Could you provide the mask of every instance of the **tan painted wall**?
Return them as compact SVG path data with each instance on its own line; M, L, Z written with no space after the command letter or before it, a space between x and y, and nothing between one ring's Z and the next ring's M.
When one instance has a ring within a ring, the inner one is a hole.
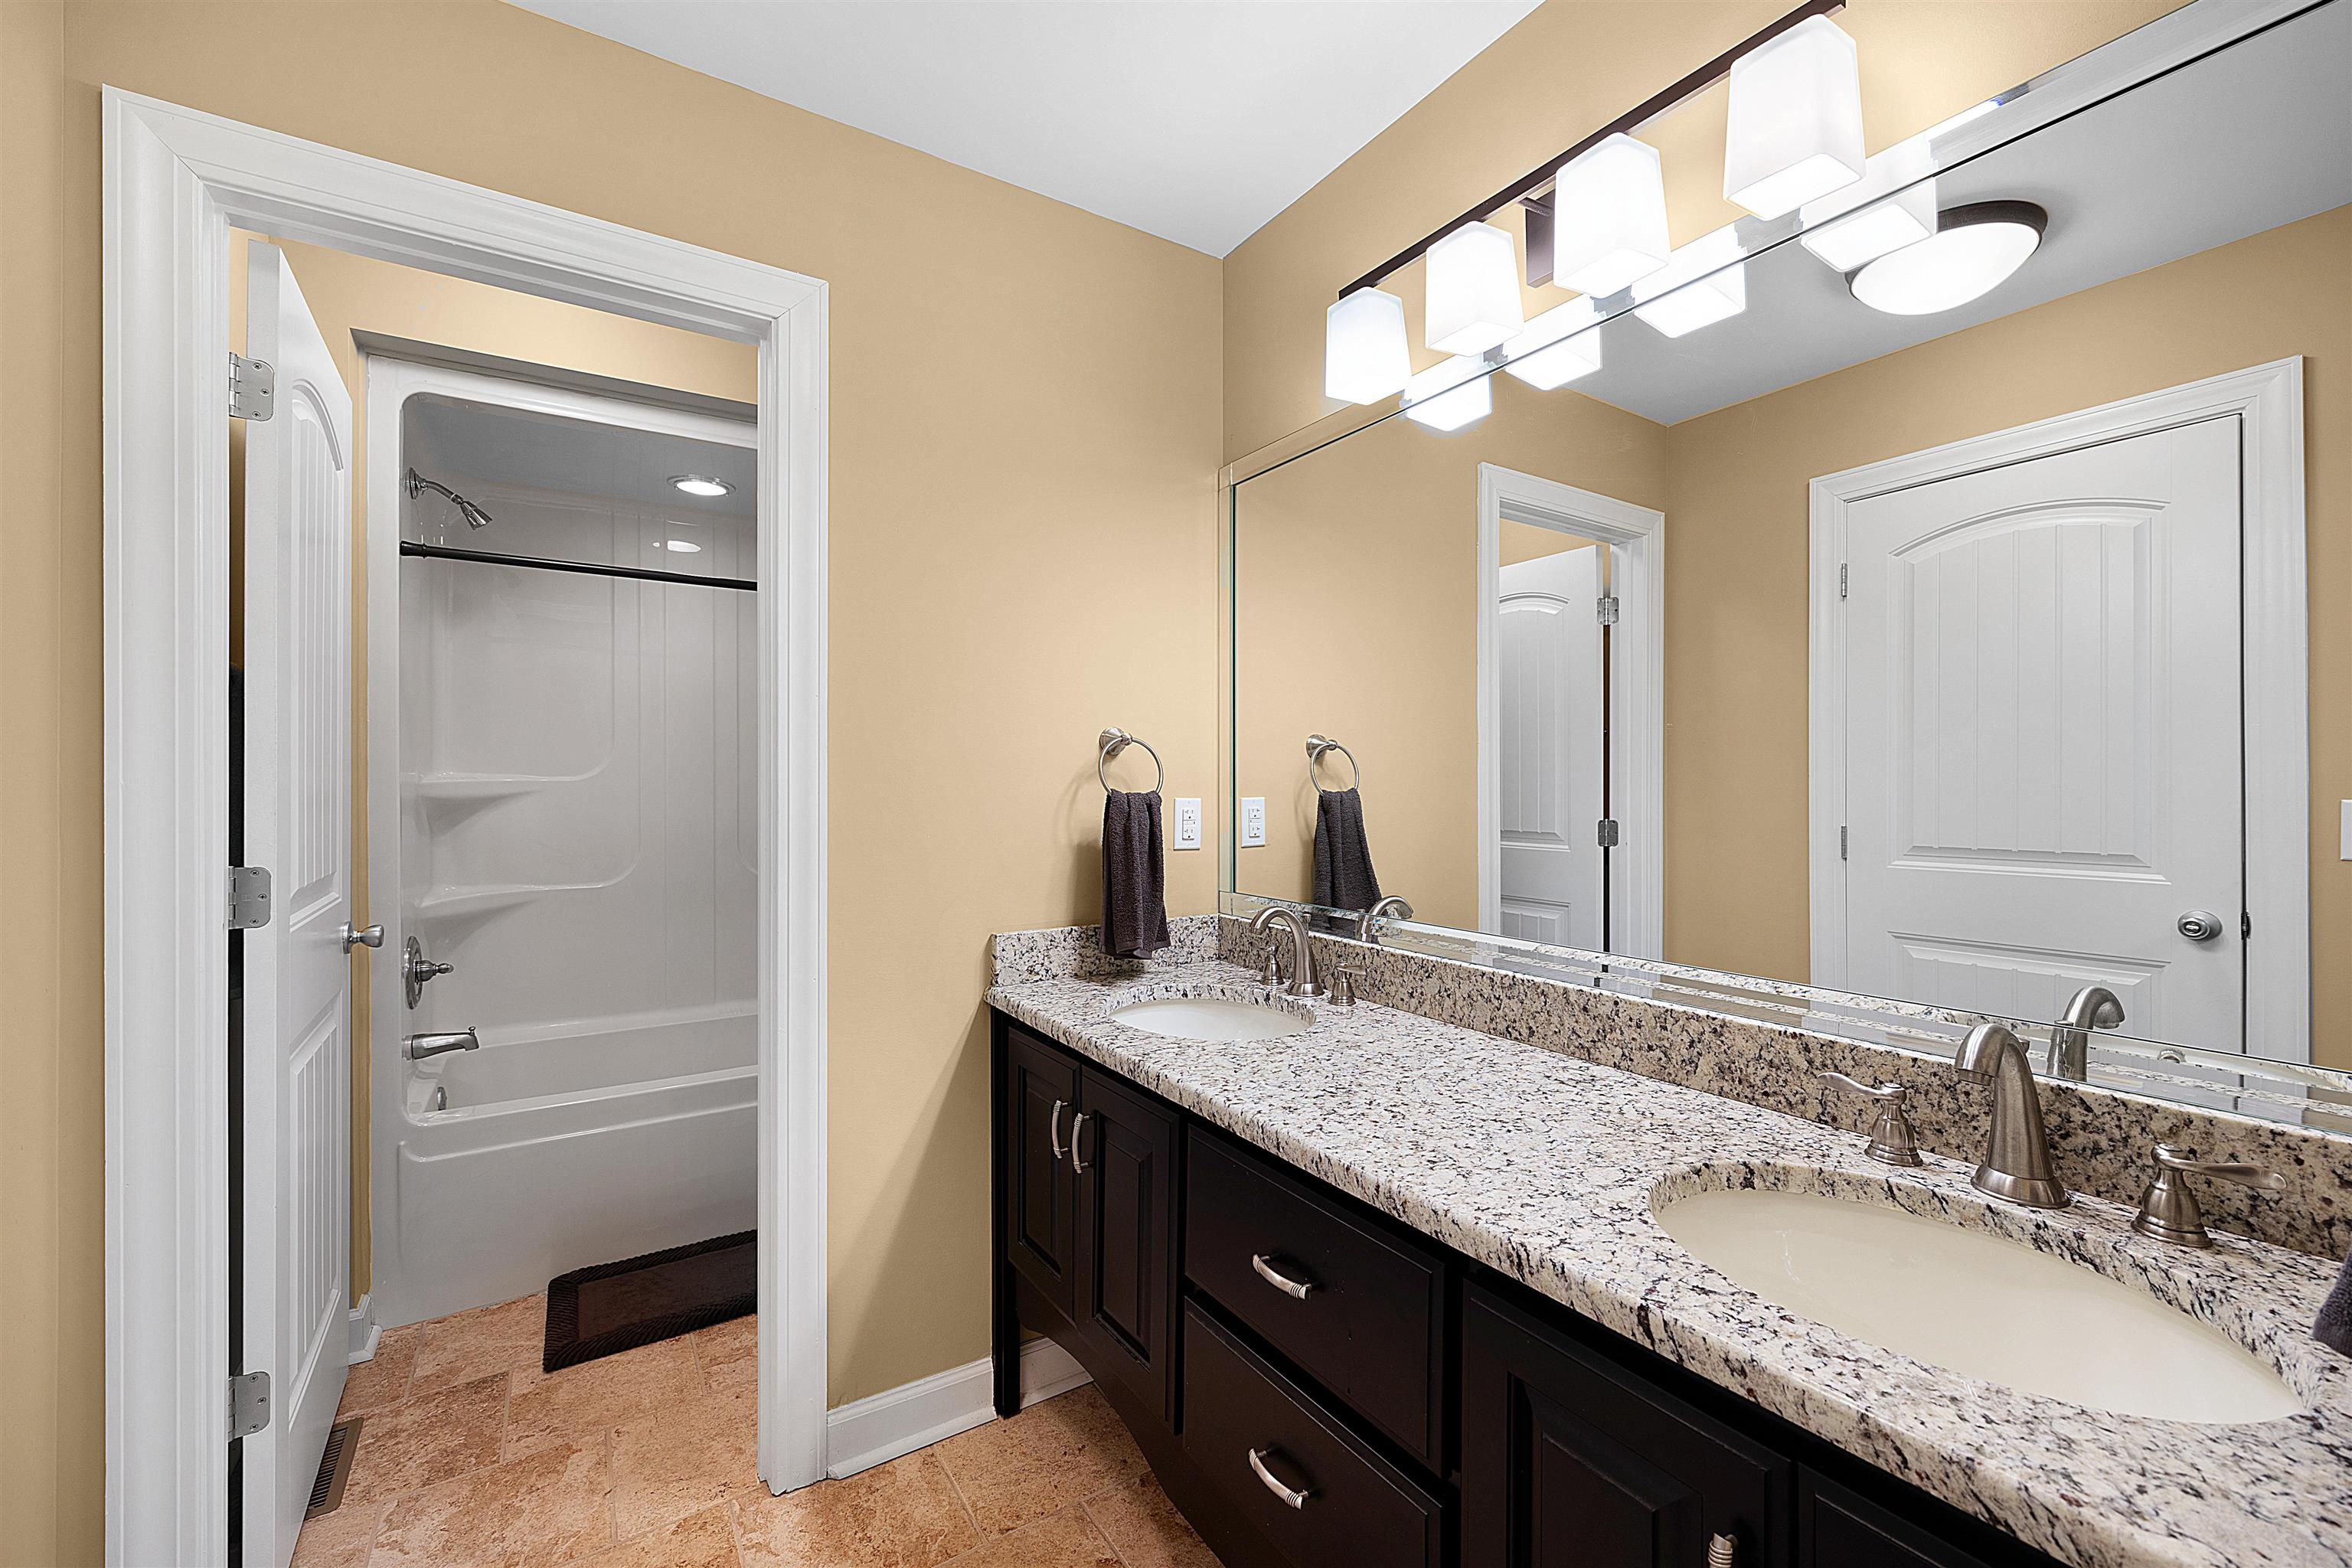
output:
M364 362L351 332L365 331L657 386L756 403L758 355L751 346L309 245L274 238L286 256L353 399L353 714L368 713L366 484L369 440ZM371 967L380 955L354 950L351 1288L355 1300L371 1283ZM353 731L354 910L364 918L370 910L367 725L355 721ZM243 426L232 424L232 658L241 648L241 500ZM237 230L231 240L231 342L243 343L247 246L256 237Z
M850 1400L974 1358L986 1350L986 1054L981 1005L987 932L1096 915L1094 732L1112 721L1150 736L1169 760L1171 793L1213 797L1219 272L1213 259L499 4L10 4L0 5L0 214L6 364L0 413L0 922L6 1185L0 1205L2 1539L12 1561L83 1564L98 1558L101 1493L100 430L99 84L106 82L828 279L832 289L831 1399ZM1171 904L1180 914L1213 907L1215 857L1175 857Z
M1476 467L1486 461L1656 509L1665 504L1664 427L1570 392L1540 395L1507 376L1494 376L1495 414L1454 438L1397 418L1241 485L1238 500L1235 656L1243 676L1236 729L1238 795L1266 797L1267 844L1236 851L1241 891L1302 900L1310 890L1316 796L1306 773L1305 736L1318 731L1346 743L1362 766L1367 838L1383 890L1407 896L1423 920L1475 930L1477 922L1475 755ZM1327 786L1346 784L1346 760L1334 758L1318 771Z
M2312 754L2311 849L2315 1059L2352 1068L2352 973L2335 958L2352 947L2352 864L2337 858L2337 801L2352 797L2352 209L2344 207L1670 427L1669 516L1666 953L1674 960L1801 981L1809 974L1806 834L1807 484L1813 477L2294 355L2305 354Z
M1236 461L1333 410L1320 394L1324 312L1342 286L1786 11L1781 0L1550 0L1481 54L1231 254L1225 263L1224 457ZM2173 8L2178 0L1854 0L1837 19L1861 47L1867 145L1878 150ZM1725 97L1719 87L1643 132L1664 153L1674 239L1680 244L1730 219L1720 195ZM1388 285L1404 299L1413 342L1420 342L1421 274L1417 263ZM1528 295L1531 312L1570 297L1549 288ZM1417 349L1417 366L1441 356Z

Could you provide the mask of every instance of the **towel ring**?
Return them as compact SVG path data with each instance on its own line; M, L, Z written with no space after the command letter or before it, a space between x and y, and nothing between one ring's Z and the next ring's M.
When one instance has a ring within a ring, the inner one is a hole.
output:
M1310 783L1314 782L1313 778L1314 769L1328 752L1336 751L1349 762L1353 775L1349 789L1360 788L1361 777L1360 765L1345 746L1319 734L1310 734L1306 740L1306 749L1308 761Z
M1098 738L1097 777L1107 794L1113 790L1107 777L1107 764L1129 745L1139 745L1153 758L1157 776L1152 793L1158 793L1164 787L1165 778L1164 766L1155 749L1139 738L1114 727L1104 730Z

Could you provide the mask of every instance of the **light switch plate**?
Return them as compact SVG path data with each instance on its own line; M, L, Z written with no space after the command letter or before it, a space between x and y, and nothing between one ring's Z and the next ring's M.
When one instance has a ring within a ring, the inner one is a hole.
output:
M1174 813L1172 847L1177 850L1196 850L1202 847L1202 804L1199 798L1179 797L1173 801Z
M1265 842L1265 806L1264 797L1243 797L1240 805L1240 834L1239 842L1242 847L1263 847Z
M2352 861L2352 799L2339 802L2341 816L2339 855L2342 860Z

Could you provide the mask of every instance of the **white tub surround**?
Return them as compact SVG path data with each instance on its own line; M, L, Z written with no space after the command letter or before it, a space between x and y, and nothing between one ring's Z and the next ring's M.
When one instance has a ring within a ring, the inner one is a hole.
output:
M1969 1185L1969 1166L1930 1154L1924 1168L1895 1173L1864 1157L1859 1134L1377 1005L1317 1008L1312 1030L1280 1039L1206 1043L1147 1035L1108 1018L1116 1007L1155 995L1263 994L1251 970L1213 961L1120 978L1029 975L990 991L988 1001L1041 1033L1431 1237L2068 1563L2095 1568L2177 1563L2219 1568L2352 1563L2352 1521L2342 1506L2352 1461L2352 1363L2310 1341L2309 1325L2335 1270L2332 1262L2230 1236L2199 1254L2132 1234L2125 1207L2086 1196L2067 1211L2030 1211L1990 1201ZM1902 1208L2019 1240L2152 1293L2228 1334L2278 1370L2306 1411L2246 1426L2201 1426L2101 1414L1953 1374L1861 1342L1775 1307L1693 1258L1654 1222L1654 1206L1707 1187L1774 1186Z

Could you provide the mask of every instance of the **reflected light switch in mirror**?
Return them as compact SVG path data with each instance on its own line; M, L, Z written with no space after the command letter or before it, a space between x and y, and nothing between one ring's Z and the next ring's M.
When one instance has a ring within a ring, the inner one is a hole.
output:
M1264 797L1244 797L1240 804L1240 846L1244 847L1263 847L1265 842L1265 812Z
M1202 816L1201 801L1197 798L1179 797L1173 802L1174 815L1172 847L1177 850L1198 850L1202 846Z
M2339 856L2342 860L2352 861L2352 799L2339 802L2340 811Z

